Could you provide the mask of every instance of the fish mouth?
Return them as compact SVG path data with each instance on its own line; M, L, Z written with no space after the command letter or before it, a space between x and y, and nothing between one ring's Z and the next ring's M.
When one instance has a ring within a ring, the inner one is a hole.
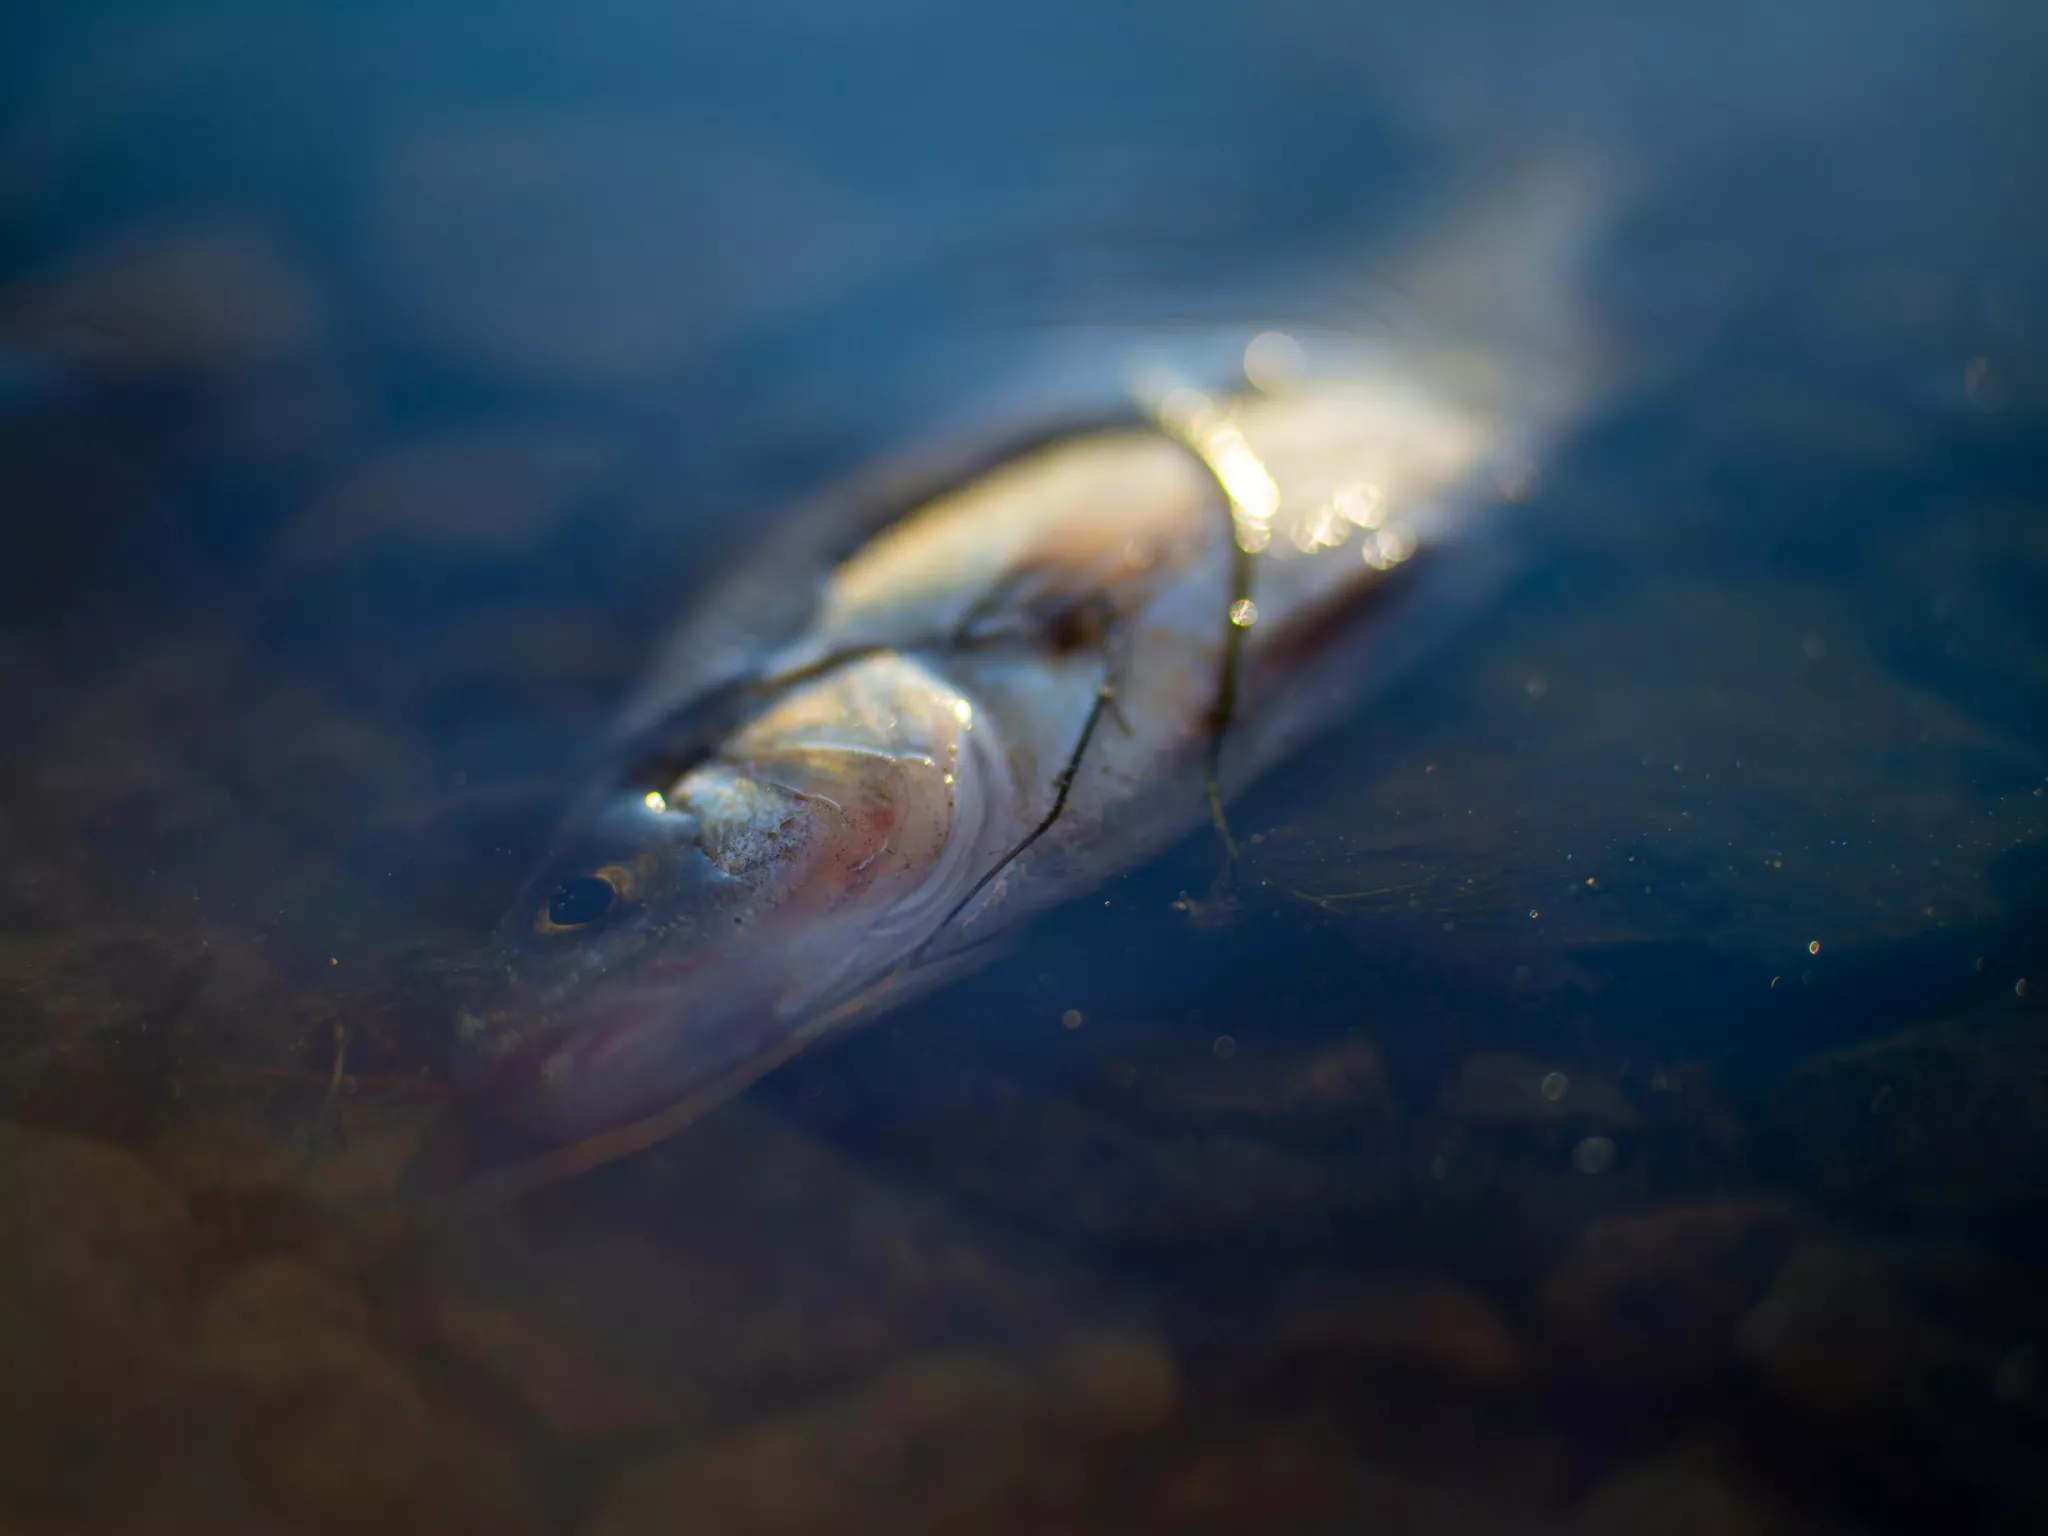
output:
M663 987L637 987L570 1005L561 1015L539 1015L513 1005L458 1014L454 1079L459 1093L484 1113L553 1143L571 1141L660 1111L772 1047L772 1009L747 1009L691 1023L688 1003Z
M662 1015L655 997L633 994L577 1010L571 1024L512 1007L458 1014L455 1082L463 1097L492 1118L504 1121L551 1141L574 1139L595 1127L655 1107L638 1101L661 1092L661 1083L629 1069L629 1058L644 1057Z

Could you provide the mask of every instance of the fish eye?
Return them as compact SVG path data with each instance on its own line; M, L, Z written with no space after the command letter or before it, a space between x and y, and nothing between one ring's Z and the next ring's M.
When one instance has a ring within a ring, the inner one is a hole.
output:
M590 875L570 879L555 888L548 899L544 920L548 927L562 929L585 926L597 921L607 913L613 904L616 894L615 885L600 876Z

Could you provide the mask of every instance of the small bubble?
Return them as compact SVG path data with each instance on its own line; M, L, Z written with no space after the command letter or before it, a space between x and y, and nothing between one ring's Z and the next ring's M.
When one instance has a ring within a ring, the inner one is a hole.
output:
M1340 488L1332 498L1332 507L1340 516L1366 530L1377 530L1384 521L1386 508L1383 494L1378 486L1364 482L1358 482Z
M2022 998L2026 996L2027 990L2027 980L2021 977L2015 984L2015 995Z
M1810 955L1816 955L1820 952L1821 946L1820 942L1816 939L1808 942L1807 950Z
M1270 331L1256 335L1244 350L1242 365L1247 381L1259 390L1273 393L1299 382L1306 366L1306 357L1301 343L1292 336L1282 332Z
M1213 1045L1213 1052L1219 1060L1227 1060L1235 1054L1237 1049L1237 1043L1232 1036L1225 1034L1217 1037Z
M1068 1009L1061 1014L1061 1023L1064 1028L1071 1031L1079 1029L1084 1021L1084 1016L1078 1009Z
M1559 1102L1569 1089L1569 1081L1567 1075L1561 1072L1553 1071L1545 1076L1540 1082L1539 1089L1545 1099L1552 1103Z
M1594 1175L1602 1173L1611 1165L1615 1150L1614 1144L1609 1138L1602 1136L1591 1136L1579 1142L1572 1152L1572 1164L1575 1170L1583 1174Z
M1537 919L1541 916L1539 910L1535 909L1531 909L1528 914L1531 919Z
M1365 562L1376 569L1385 569L1402 562L1415 552L1416 538L1406 527L1390 524L1379 529L1373 538L1363 541L1363 551Z
M1241 598L1233 602L1229 611L1230 622L1235 626L1241 628L1249 628L1256 624L1258 617L1258 611L1255 603L1250 598Z

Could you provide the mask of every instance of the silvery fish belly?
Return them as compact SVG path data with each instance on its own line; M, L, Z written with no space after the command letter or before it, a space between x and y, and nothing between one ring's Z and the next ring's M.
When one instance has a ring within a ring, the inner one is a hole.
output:
M1578 398L1564 373L1513 369L1503 410L1503 369L1462 346L1435 378L1411 359L1351 357L1317 368L1290 337L1265 334L1243 353L1249 381L1228 393L1155 377L1122 420L1042 440L904 503L821 509L690 623L627 716L614 761L497 936L490 995L458 1022L461 1074L482 1100L546 1135L565 1140L646 1116L715 1084L744 1082L818 1034L865 1019L968 968L1024 917L1121 872L1220 811L1228 796L1384 679L1432 625L1482 586L1487 523Z

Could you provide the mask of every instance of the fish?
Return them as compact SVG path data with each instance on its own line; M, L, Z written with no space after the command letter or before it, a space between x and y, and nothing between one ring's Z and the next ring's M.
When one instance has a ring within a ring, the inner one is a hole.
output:
M1406 668L1501 578L1496 514L1524 493L1531 465L1585 398L1583 360L1550 346L1432 342L1427 357L1270 330L1253 336L1226 388L1159 366L1133 375L1124 406L974 452L918 489L858 490L794 520L681 629L625 711L605 764L493 938L487 992L456 1019L458 1079L474 1099L552 1143L572 1143L731 1093L823 1036L858 1025L954 979L1003 949L1027 919L1131 869L1208 820L1232 853L1231 799ZM1528 236L1524 218L1506 263L1521 288L1511 313L1555 322L1570 262ZM1553 189L1538 201L1538 228L1581 229ZM1501 308L1477 304L1484 334L1499 343ZM1441 250L1417 270L1445 271Z

